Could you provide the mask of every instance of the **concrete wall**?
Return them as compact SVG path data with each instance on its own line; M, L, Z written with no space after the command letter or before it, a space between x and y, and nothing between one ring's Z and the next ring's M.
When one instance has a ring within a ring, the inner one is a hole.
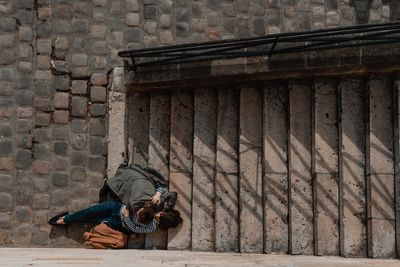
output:
M340 255L348 257L397 257L396 244L399 235L398 196L398 176L395 171L398 158L398 114L397 110L398 88L394 75L372 75L359 77L344 77L235 84L218 88L186 88L159 93L129 93L127 125L131 134L128 138L130 162L146 162L164 172L170 180L170 189L178 192L180 196L177 207L183 215L184 223L180 228L169 231L168 238L157 244L160 248L251 253L282 253L314 255ZM145 238L132 247L152 247L153 238Z
M336 84L324 81L314 82L326 91L321 95L303 94L303 90L315 83L294 81L289 84L267 84L256 89L249 85L243 90L229 86L210 92L207 88L163 94L125 94L123 72L119 67L123 61L116 55L119 50L240 37L257 36L270 33L323 28L392 20L399 17L399 1L347 1L241 0L237 1L219 0L182 1L162 0L3 0L0 6L0 246L80 246L82 228L56 229L47 225L47 219L62 210L76 210L97 201L97 193L105 177L112 175L121 161L152 164L171 179L170 187L182 193L178 205L187 222L180 230L141 239L130 246L162 247L224 251L292 251L298 253L312 253L315 247L319 253L337 253L337 243L364 255L365 234L374 244L384 237L367 232L365 222L351 214L367 212L374 214L368 224L370 228L390 227L393 216L399 217L399 212L385 211L382 221L375 215L384 213L378 209L370 209L368 197L382 201L388 201L378 192L385 191L389 197L396 193L389 185L397 170L396 148L385 152L385 167L368 171L368 180L363 179L364 166L350 161L346 157L355 158L367 166L369 159L380 159L380 150L369 149L399 141L380 133L380 119L367 122L373 126L367 135L354 129L353 125L365 125L362 117L347 116L347 123L337 135L330 133L340 120L327 119L309 108L315 99L316 107L324 108L326 113L334 115L339 102L324 106L324 100L333 98L332 88L353 88L353 91L339 90L342 95L349 94L349 101L360 101L349 105L345 114L363 112L372 116L381 109L367 109L357 95L368 86L351 79ZM330 245L321 233L329 226L329 237L337 236L337 217L327 218L323 208L329 204L329 212L341 207L341 197L348 197L354 208L338 214L341 223L345 216L360 228L356 231L339 223L339 240ZM347 143L341 132L347 132L354 144L342 155L334 142ZM338 162L338 169L355 176L360 185L349 178L342 178L331 161ZM242 226L254 224L266 231L262 236ZM316 150L328 151L315 160L309 146ZM334 198L330 199L324 188L335 185ZM307 238L292 239L291 232L301 231ZM306 60L310 65L326 62L317 56L314 60ZM283 69L292 60L272 63ZM311 245L310 240L315 236L321 237L321 243ZM308 223L317 211L318 219L311 227ZM309 126L312 113L317 119L313 128ZM294 199L298 199L298 206L287 206ZM372 146L361 146L367 137ZM378 246L369 253L383 253ZM315 171L319 187L313 187ZM368 195L362 195L363 187L368 188ZM317 196L317 206L309 202ZM275 128L268 127L268 122L274 122ZM390 170L390 156L395 168ZM374 177L381 179L382 183L376 184ZM329 164L323 161L329 153ZM396 119L390 127L396 129ZM305 129L292 128L298 124ZM247 99L257 102L252 106ZM312 139L321 132L321 138ZM277 186L264 188L268 184ZM287 168L289 161L293 168Z

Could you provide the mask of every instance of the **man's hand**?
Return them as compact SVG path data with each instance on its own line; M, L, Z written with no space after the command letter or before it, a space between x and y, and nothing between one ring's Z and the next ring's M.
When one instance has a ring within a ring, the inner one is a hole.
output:
M161 194L160 192L156 192L156 194L154 196L150 198L150 202L154 205L158 205L160 204L160 200Z
M129 217L129 210L125 207L123 214L124 217Z

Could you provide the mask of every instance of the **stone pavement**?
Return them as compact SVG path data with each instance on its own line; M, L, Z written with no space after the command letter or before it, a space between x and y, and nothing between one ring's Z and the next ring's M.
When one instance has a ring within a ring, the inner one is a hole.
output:
M366 259L364 258L354 259L335 257L300 256L280 255L250 254L213 253L205 252L194 252L155 250L106 250L59 248L0 248L0 266L14 267L23 266L39 266L43 267L52 266L96 266L100 267L105 266L144 266L148 267L159 266L189 267L202 266L230 266L228 267L243 266L286 267L318 267L322 266L327 267L352 267L356 266L371 267L400 267L400 260L392 260Z

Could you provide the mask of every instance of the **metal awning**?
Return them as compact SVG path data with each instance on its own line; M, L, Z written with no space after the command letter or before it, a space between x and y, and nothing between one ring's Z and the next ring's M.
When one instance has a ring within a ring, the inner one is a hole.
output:
M118 53L119 56L128 59L125 62L133 71L140 67L144 67L174 64L179 64L222 59L230 59L244 57L265 56L269 57L280 54L294 53L354 47L394 43L400 42L400 21L393 21L393 22L374 24L368 24L344 27L305 31L271 34L259 37L240 39L224 40L209 42L165 46L161 47L122 51Z

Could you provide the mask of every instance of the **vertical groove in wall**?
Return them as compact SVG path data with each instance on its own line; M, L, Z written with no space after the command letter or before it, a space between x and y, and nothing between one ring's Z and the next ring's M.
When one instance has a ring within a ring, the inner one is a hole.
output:
M317 255L339 255L339 233L338 172L338 142L337 127L338 123L337 110L337 81L332 79L322 78L314 80L314 126L313 124L314 133L313 137L314 141L314 153L313 157L314 163L314 171L315 181L314 185L315 199L315 212L316 230L315 228L316 252Z
M290 174L291 182L290 186L291 202L290 208L291 216L291 231L288 235L292 235L291 250L291 254L303 254L310 255L314 253L313 236L313 216L311 162L311 91L309 86L303 82L296 81L291 84L289 99L290 99L290 143L289 147L290 159Z
M393 185L394 181L393 138L392 111L392 92L393 88L392 82L388 76L384 75L373 75L370 80L370 106L370 118L369 155L370 159L369 188L370 214L369 212L370 232L370 256L375 258L390 257L395 257L395 234L394 191Z
M261 159L262 139L262 103L261 92L252 85L241 88L240 103L240 147L239 154L240 176L240 198L239 205L241 206L240 221L241 232L240 233L240 252L263 253L263 243L262 236L259 232L263 227L263 215L261 199L262 191L261 185L262 173Z
M400 234L399 230L400 224L400 193L399 163L400 163L399 130L399 83L397 75L393 75L393 122L394 154L394 181L395 203L395 222L396 244L396 252L397 258L400 258Z
M371 241L372 231L371 222L369 219L371 215L371 207L370 203L371 199L370 191L370 141L369 143L370 135L370 77L368 76L365 80L364 85L365 83L365 88L366 92L365 97L365 126L366 124L365 131L365 144L366 148L365 159L365 164L366 190L365 194L366 198L366 215L365 220L367 227L367 247L368 257L372 257L372 246Z
M315 156L316 152L315 147L315 91L316 93L315 84L315 79L311 81L310 89L311 87L311 108L310 106L311 112L310 116L311 124L311 152L310 150L311 156L311 179L312 195L313 229L313 242L314 246L313 255L321 255L318 251L318 235L317 204L317 195L316 188L317 176L315 168Z
M194 103L194 126L193 149L193 203L192 207L193 211L192 215L193 225L192 234L193 238L192 243L192 249L202 251L215 251L214 236L214 225L215 207L214 203L215 159L215 151L216 121L217 117L215 112L216 104L216 91L205 89L196 89Z
M192 170L193 148L193 94L190 92L173 92L171 95L171 126L170 137L169 184L169 191L178 193L178 199L175 207L180 213L184 222L176 228L169 229L168 234L168 249L191 250L192 220Z
M265 203L264 212L264 253L288 253L288 103L288 91L287 84L279 82L280 83L270 83L266 84L264 89L263 124L263 175L264 179L263 190L263 202Z
M288 91L287 112L286 116L287 124L287 164L288 182L287 191L288 189L287 195L288 201L287 205L288 213L287 220L288 218L288 251L290 254L294 254L293 251L293 239L291 233L293 232L292 225L292 214L291 210L292 200L291 194L292 188L291 167L292 169L291 160L291 155L290 151L291 141L290 135L292 131L291 128L291 108L292 110L290 99L291 89L290 82L286 82L287 93Z
M171 109L170 102L170 94L153 94L150 95L149 114L149 142L148 153L149 157L148 164L152 167L159 171L167 180L169 176L169 166L170 134L170 113ZM167 232L157 231L155 233L147 234L145 246L147 248L166 249L167 245Z
M215 191L215 247L217 252L237 252L239 240L238 231L238 148L238 106L238 91L233 88L219 88L218 93L217 130L216 168Z
M342 127L342 119L343 114L342 103L342 88L340 85L343 78L338 78L337 83L338 83L337 90L337 107L336 109L338 121L337 133L338 139L337 147L338 145L338 204L339 212L338 216L339 222L338 220L339 226L339 255L344 257L344 240L343 227L344 223L343 218L343 155L342 150L343 146Z

